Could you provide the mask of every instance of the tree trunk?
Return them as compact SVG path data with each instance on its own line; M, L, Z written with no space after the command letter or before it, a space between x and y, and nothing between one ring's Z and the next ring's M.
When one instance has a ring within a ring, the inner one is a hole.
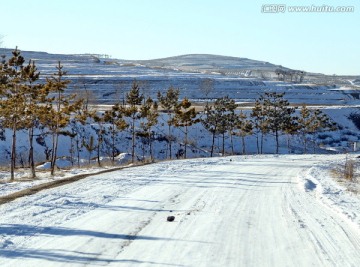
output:
M77 164L80 169L80 151L79 142L79 138L77 135L76 139L76 143L77 155Z
M101 143L102 142L101 139L102 139L101 137L101 133L99 133L97 145L97 158L98 166L101 167L100 155Z
M70 138L70 157L72 168L74 165L74 138L72 135Z
M171 131L171 127L169 124L168 129L168 134L169 150L169 158L172 159L172 142Z
M303 134L304 146L304 154L307 154L307 143L306 136L307 135Z
M222 156L225 156L225 133L223 133L222 136Z
M11 160L10 181L14 181L14 173L16 165L16 125L14 122L13 129L12 139L11 156Z
M316 146L317 146L314 134L312 134L313 149L313 153L315 154L316 150Z
M132 163L136 162L135 161L135 118L133 118L132 123Z
M113 123L112 128L113 126L112 137L112 161L114 165L115 159L115 134L116 134L115 130L115 126Z
M259 139L259 132L257 132L256 135L256 142L257 150L257 154L260 154Z
M215 130L212 135L212 140L211 153L211 157L213 157L213 154L215 142Z
M51 162L51 175L53 176L55 173L55 169L57 153L58 143L58 130L56 130L53 134L53 146Z
M57 111L56 122L56 128L54 129L53 136L53 146L51 162L51 175L53 176L55 172L55 168L57 153L59 129L60 127L60 123L59 116L61 108L60 102L61 96L61 92L62 91L58 90L57 106L56 113ZM60 61L59 64L60 66Z
M98 166L101 167L100 155L101 147L103 140L103 128L101 123L99 123L99 130L97 144L97 158Z
M149 149L150 159L152 163L154 161L153 150L152 141L153 143L152 133L150 128L148 134L149 141L148 139L149 145Z
M287 143L288 153L291 154L290 141L290 137L291 137L288 133L287 138Z
M89 155L88 162L89 166L91 163L91 159L92 151L93 150L89 151Z
M242 134L241 138L242 136L242 155L245 155L246 153L246 149L245 138Z
M28 130L29 136L28 134L29 140L29 166L31 170L31 178L36 178L35 164L34 161L34 149L33 145L34 129L33 127L30 127L29 132Z
M276 146L276 154L279 154L279 137L277 129L275 132Z
M188 126L185 126L185 145L184 150L185 148L184 153L184 157L186 160L187 156L187 151L188 137Z

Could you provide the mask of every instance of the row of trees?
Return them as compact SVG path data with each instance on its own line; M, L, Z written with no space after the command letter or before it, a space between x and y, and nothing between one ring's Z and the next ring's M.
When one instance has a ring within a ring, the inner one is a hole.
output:
M249 115L242 111L238 112L236 103L228 97L219 98L212 104L207 103L203 112L199 113L187 98L179 99L179 89L171 87L163 94L159 92L156 100L144 96L141 92L138 84L135 80L131 88L125 96L125 101L120 101L108 110L101 112L91 108L89 104L88 94L78 95L68 94L66 90L70 81L65 79L66 73L59 62L53 75L45 79L40 79L40 75L33 60L26 63L19 50L12 51L12 57L7 59L3 56L0 63L0 120L2 132L5 128L12 132L11 149L11 180L14 180L14 172L17 161L17 135L20 130L26 130L28 134L28 165L31 170L32 177L35 178L34 139L45 146L46 159L51 162L51 174L54 174L56 163L59 140L59 136L69 136L71 145L70 152L72 161L75 157L80 166L80 150L87 149L89 156L89 163L95 151L98 164L100 165L104 144L109 148L111 157L113 161L119 152L117 135L124 130L130 131L132 163L136 160L136 149L139 138L146 140L150 158L154 160L153 145L156 131L159 124L167 125L167 133L163 135L167 145L166 157L172 159L175 151L173 145L176 140L174 133L174 128L181 129L184 150L180 156L187 158L187 149L190 142L188 136L190 127L200 122L212 137L212 141L210 155L214 156L215 139L220 137L222 141L222 154L226 154L225 147L225 139L230 137L232 152L234 153L233 136L240 136L242 141L242 153L246 153L246 145L245 138L250 135L255 135L258 153L263 153L264 136L270 134L274 135L276 142L276 153L279 153L279 136L283 134L290 136L295 134L303 136L305 152L307 148L307 135L323 130L332 130L337 127L328 117L319 110L310 110L306 106L302 107L299 114L295 115L296 107L290 107L289 102L284 99L284 94L272 93L266 93L256 100L254 107ZM88 133L85 128L90 126L94 129L96 136ZM51 147L47 146L45 140L47 136L51 136ZM160 116L159 105L164 115ZM110 143L108 138L104 138L110 134Z
M296 82L300 83L303 82L306 72L302 71L294 70L287 70L279 68L275 70L275 74L277 75L279 81L285 81Z
M35 177L34 147L35 129L41 125L47 128L48 133L52 135L51 164L51 173L54 174L55 161L57 157L58 139L62 129L68 125L72 114L81 110L82 100L75 101L75 95L65 95L64 93L69 81L62 78L66 73L60 63L56 66L57 72L51 77L46 79L45 83L39 83L40 74L37 70L35 63L30 60L27 65L19 50L15 49L12 53L12 57L7 60L3 55L0 64L0 122L3 130L6 128L12 131L11 152L11 180L14 180L14 173L16 162L17 134L19 130L27 130L29 146L28 163L31 168L32 176Z
M112 141L110 146L112 159L119 153L116 142L116 135L127 128L131 134L131 148L132 162L136 161L136 141L138 137L147 139L151 158L154 159L152 144L154 133L153 127L158 123L159 114L157 102L150 98L146 98L140 92L139 84L135 81L125 98L125 103L118 103L105 112L99 112L89 107L89 94L84 94L80 98L73 94L66 93L66 89L70 81L63 78L67 74L60 63L56 66L56 72L51 77L47 77L45 81L40 79L40 74L36 67L35 62L30 60L27 65L19 50L15 49L12 53L12 57L7 60L5 56L1 56L0 69L0 120L3 138L5 138L4 131L8 128L12 133L10 155L10 166L11 180L14 180L14 172L17 161L17 135L20 130L26 130L28 134L28 145L29 149L27 162L31 170L32 177L36 178L34 154L34 139L45 146L46 159L51 162L51 174L54 174L56 163L59 140L59 136L68 136L71 141L71 153L72 159L76 154L78 163L80 165L80 150L84 147L89 153L89 162L93 152L97 152L97 160L100 166L101 147L105 141L104 135L110 132ZM169 130L171 134L171 126L181 127L185 128L185 140L187 139L188 127L197 122L195 110L188 99L179 100L179 91L171 87L165 95L159 94L159 101L169 114ZM96 133L97 141L93 136L86 133L83 126L92 124L98 125L94 129ZM173 137L170 133L167 137L170 158L173 153L172 148ZM46 145L45 137L51 136L52 144L50 148Z
M201 120L204 126L212 135L211 156L213 155L214 149L215 137L219 135L222 137L222 153L225 154L225 135L229 135L232 148L232 154L234 150L232 138L233 135L240 136L242 140L242 153L246 154L246 147L245 136L256 135L256 147L259 154L263 154L264 137L269 134L273 135L275 139L275 153L278 154L280 145L279 136L285 134L288 138L288 148L290 148L290 137L296 135L300 135L303 141L305 154L307 150L308 136L323 131L333 131L337 129L337 125L325 114L318 109L313 110L304 105L300 109L299 114L296 114L297 107L291 107L288 100L284 99L284 93L269 92L259 97L256 101L249 115L247 115L242 111L236 113L237 106L234 100L227 97L221 98L216 100L213 105L206 104L204 114Z

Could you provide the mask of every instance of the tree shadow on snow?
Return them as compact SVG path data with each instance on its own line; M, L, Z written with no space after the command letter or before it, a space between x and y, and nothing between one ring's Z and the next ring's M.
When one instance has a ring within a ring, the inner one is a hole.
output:
M78 210L80 205L81 207L82 205L82 209L88 208L89 209L95 209L93 208L114 211L126 211L143 212L141 211L148 212L146 211L155 212L182 212L187 210L179 210L159 208L146 208L138 206L113 205L105 204L100 204L92 202L81 202L83 201L72 202L68 201L66 205L62 205L47 203L35 204L35 206L50 208L65 209L71 209Z
M79 264L90 263L94 265L101 265L113 263L128 263L143 264L159 266L177 266L181 267L182 265L167 263L161 263L157 262L136 260L124 259L113 259L101 257L101 254L95 253L86 253L77 251L61 250L53 250L31 249L22 249L18 248L15 250L2 249L0 252L0 257L5 257L9 259L34 259L47 261L68 263L75 264Z
M122 259L106 258L99 253L91 253L59 249L30 249L18 247L14 247L10 246L2 247L0 251L0 257L8 259L35 259L49 261L69 263L89 263L102 265L112 263L141 263L149 265L164 266L183 266L176 264L145 261L130 259ZM118 234L106 233L97 231L74 229L62 227L43 227L31 225L17 224L2 224L0 227L0 233L4 236L14 237L25 236L88 236L98 238L120 239L126 241L140 240L159 241L187 241L168 238L162 238L149 236ZM191 242L199 242L197 241L188 241Z
M19 236L87 236L101 238L117 239L128 240L136 240L134 239L142 240L148 240L152 241L161 240L173 240L168 238L162 238L147 236L132 235L120 234L107 233L95 231L88 230L74 229L62 227L43 227L30 225L16 224L2 224L0 227L0 232L2 235ZM0 255L2 253L0 250Z

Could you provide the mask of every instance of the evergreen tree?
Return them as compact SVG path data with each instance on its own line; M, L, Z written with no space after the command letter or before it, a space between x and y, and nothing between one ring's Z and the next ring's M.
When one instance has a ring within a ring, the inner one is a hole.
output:
M199 89L204 95L207 100L206 103L208 103L208 96L209 98L210 93L214 91L215 83L214 79L209 78L205 78L200 81Z
M178 105L180 92L179 89L175 89L174 87L170 86L164 95L159 92L158 93L158 100L165 113L168 115L167 126L168 124L168 134L167 138L169 151L169 157L171 160L172 156L172 144L175 139L175 138L172 133L172 126L174 126L175 120L174 122L175 112L176 106Z
M80 153L82 148L84 147L83 142L87 134L84 126L92 119L94 115L94 111L88 107L88 100L81 98L78 94L75 101L80 101L79 107L75 110L75 114L70 119L69 123L70 131L68 131L68 136L70 137L71 145L70 152L71 156L71 160L72 166L74 163L74 157L76 153L77 165L80 168Z
M229 135L230 139L231 149L231 154L234 155L234 146L233 137L236 127L237 121L238 123L239 117L235 113L235 109L237 106L236 104L233 111L228 113L226 117L227 117L227 131ZM233 102L234 104L236 103L234 102Z
M307 153L307 135L310 134L314 137L314 134L320 131L327 131L325 130L332 131L338 128L335 122L334 122L325 114L319 109L311 110L305 105L302 105L299 116L298 121L299 132L302 137L304 146L304 153ZM315 144L314 147L315 150Z
M268 126L266 119L266 114L264 110L264 107L262 99L256 99L254 107L250 115L252 119L253 129L254 130L255 130L256 136L257 154L262 154L263 153L263 149L264 137L268 132L269 131ZM259 135L260 137L260 142L259 139Z
M235 126L237 130L236 134L241 137L242 143L242 153L243 155L246 154L246 148L245 137L251 135L253 132L253 126L252 121L247 118L246 114L241 111L237 118Z
M215 141L216 134L218 133L218 128L220 124L220 118L217 114L214 108L214 106L210 105L207 103L204 110L204 114L201 119L201 122L205 129L209 131L212 135L212 139L210 155L212 158L213 156Z
M224 156L226 152L225 149L225 136L227 132L230 132L230 136L235 124L235 110L237 107L234 100L229 98L230 97L226 96L215 101L214 106L216 113L216 114L219 118L220 123L218 127L218 133L222 135L222 153Z
M153 128L158 122L158 118L159 114L158 109L158 104L149 97L148 97L144 103L141 107L140 111L141 113L141 118L143 118L143 120L140 124L140 126L141 130L140 135L146 138L149 146L149 150L150 156L151 161L154 161L153 148L153 137L154 135Z
M225 155L225 135L228 131L232 131L234 126L235 114L235 110L237 107L235 101L226 96L215 101L213 106L206 104L203 119L202 117L201 121L203 125L208 131L212 133L212 135L211 158L213 155L215 139L216 135L221 134L222 136L222 154Z
M63 67L59 61L56 67L57 72L50 78L47 79L46 87L49 92L53 93L55 96L47 100L53 104L53 107L47 113L43 114L41 119L43 124L47 126L52 134L52 142L51 165L51 175L54 175L55 171L56 162L58 146L58 142L59 136L63 133L62 129L66 127L69 123L71 114L74 113L81 108L82 104L82 100L74 101L76 95L66 95L64 92L70 82L69 80L64 80L64 77L67 73L63 69Z
M7 128L11 129L12 133L11 152L11 157L10 180L14 181L14 174L16 166L16 153L17 131L25 127L23 120L25 115L26 101L24 87L25 78L22 71L25 60L21 55L21 52L16 48L12 53L12 57L7 61L4 60L0 65L0 116L2 119L2 125Z
M185 134L184 143L184 157L186 160L187 156L187 147L189 142L188 141L188 127L189 127L198 122L199 122L199 119L197 119L197 113L191 103L187 98L185 98L176 106L175 110L175 114L174 121L176 127L182 127L185 129L184 134Z
M105 112L104 116L105 122L110 123L111 141L111 147L112 151L111 156L113 164L115 160L115 157L118 153L115 142L116 140L116 136L120 130L121 131L122 131L128 127L127 123L126 122L123 117L124 117L124 108L118 103L114 105L113 105L111 110Z
M131 130L132 136L132 147L131 151L132 157L132 163L136 162L135 161L135 157L136 137L136 130L135 132L136 121L140 119L141 117L139 105L141 105L144 97L140 92L140 90L139 86L136 81L134 81L130 90L126 95L126 102L127 106L124 109L124 113L126 117L130 118L130 122L129 125Z
M105 114L102 112L97 111L99 112L94 112L94 113L92 117L94 121L97 125L99 127L95 128L92 128L95 130L97 137L97 146L96 144L97 152L97 158L98 166L101 167L101 161L100 157L103 141L104 143L104 136L106 133L106 131L104 127L105 119Z
M41 73L37 71L37 67L33 61L29 61L29 64L22 69L22 71L25 81L24 85L25 101L26 99L25 108L25 115L23 119L25 124L25 126L28 130L29 151L28 158L28 162L30 167L32 179L36 177L35 166L33 141L35 136L34 132L35 128L39 126L40 122L40 116L47 111L49 107L46 104L46 99L48 95L48 91L45 89L43 84L38 82Z
M296 116L293 116L288 118L287 122L285 122L285 127L283 131L287 136L287 143L288 153L291 153L291 137L298 134L299 130L298 117Z
M269 92L264 94L259 100L263 102L264 110L266 117L266 122L268 126L269 131L275 135L276 147L276 154L280 153L279 152L279 137L281 132L285 131L289 123L292 119L292 115L295 111L295 108L289 107L289 103L288 100L284 99L284 93Z

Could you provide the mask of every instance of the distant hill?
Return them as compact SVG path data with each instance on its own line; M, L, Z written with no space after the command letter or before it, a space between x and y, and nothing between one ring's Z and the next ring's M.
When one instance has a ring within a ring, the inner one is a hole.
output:
M66 78L72 81L69 87L69 92L78 92L84 90L91 91L96 103L113 103L119 99L122 99L134 80L137 80L144 93L155 98L158 91L164 92L170 85L180 89L180 97L186 97L196 100L211 99L227 95L241 102L251 102L266 90L287 91L287 98L292 102L323 103L319 96L326 96L327 102L337 102L343 98L343 92L337 92L332 90L344 86L358 89L360 76L330 76L306 72L301 84L296 83L289 79L285 81L278 81L278 69L288 72L293 72L294 70L267 62L243 58L204 54L193 54L148 60L134 60L112 59L105 55L93 54L52 54L44 52L28 51L21 51L27 62L30 58L35 61L43 79L56 72L55 68L59 60L68 74ZM201 88L208 83L203 83L208 79L212 80L212 91L206 96ZM4 54L10 58L12 49L6 49L0 48L0 55ZM315 89L311 92L307 89Z
M36 61L39 66L44 70L48 64L55 64L60 60L64 65L76 63L89 64L102 62L106 64L114 64L132 66L140 65L154 69L173 69L178 71L208 73L218 73L227 75L246 76L251 76L253 72L257 72L261 71L266 72L274 72L276 69L281 68L285 70L289 70L289 68L284 67L267 62L254 60L246 58L242 58L207 54L193 54L176 56L172 57L148 60L133 60L109 59L106 55L90 54L52 54L44 52L26 51L22 51L23 56L27 59L32 59ZM12 49L8 49L0 48L0 54L4 54L9 57L11 54Z
M207 54L190 54L186 55L183 55L166 58L138 61L147 66L163 66L174 67L185 70L197 69L198 70L209 70L207 71L216 70L232 71L241 70L255 70L274 71L278 68L281 68L281 66L272 64L268 62L263 61L259 61L246 58L233 57Z

